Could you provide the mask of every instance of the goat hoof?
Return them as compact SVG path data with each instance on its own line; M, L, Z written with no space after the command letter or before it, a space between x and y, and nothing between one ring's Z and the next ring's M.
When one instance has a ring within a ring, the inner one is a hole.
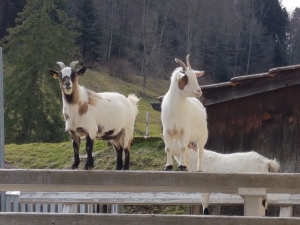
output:
M74 163L71 167L72 170L78 169L78 165L74 165Z
M178 166L179 170L183 171L187 171L187 167L183 165L180 165Z
M165 171L171 171L173 168L173 166L171 165L166 165L165 167Z
M85 168L83 169L87 170L91 170L95 167L91 166L85 165Z

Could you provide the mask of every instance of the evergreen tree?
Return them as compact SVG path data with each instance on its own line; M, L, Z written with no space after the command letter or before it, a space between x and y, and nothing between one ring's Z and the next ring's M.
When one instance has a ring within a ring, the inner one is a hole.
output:
M267 31L267 35L271 36L273 43L273 67L278 67L287 65L286 41L286 37L288 21L288 15L286 9L281 7L279 0L267 0L269 1L261 0L254 0L255 4L257 18L259 22L261 22Z
M273 63L274 67L279 67L286 66L287 64L287 56L285 47L278 41L277 40L274 46L274 50Z
M229 81L228 64L225 54L225 51L223 49L219 49L217 54L216 63L217 66L215 67L214 76L217 82L225 82Z
M7 36L7 29L15 26L15 18L17 17L17 13L22 11L22 10L26 3L26 0L1 0L0 3L0 39L2 39L6 34Z
M17 26L8 30L9 34L4 40L4 57L7 69L5 72L4 82L5 114L5 127L6 143L47 142L57 142L65 139L63 119L61 113L61 104L59 86L55 80L48 73L48 69L60 68L54 62L61 61L67 63L72 61L76 51L75 42L76 34L68 29L72 21L67 17L66 13L58 8L55 0L28 0L23 12L19 13L19 18L16 19Z
M289 28L288 37L289 35L288 42L289 40L288 46L289 55L288 53L289 60L289 65L293 65L300 64L300 28L299 30L300 24L300 7L296 7L292 14Z
M96 8L92 0L77 0L77 10L76 17L80 24L79 33L80 33L78 41L82 55L83 59L83 63L88 65L89 64L98 61L101 54L101 46L102 42L101 37L101 29L97 19L97 13Z

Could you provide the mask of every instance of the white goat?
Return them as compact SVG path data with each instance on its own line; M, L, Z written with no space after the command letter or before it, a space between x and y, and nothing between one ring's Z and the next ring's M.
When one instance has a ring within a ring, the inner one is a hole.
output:
M274 160L269 159L261 155L254 151L233 153L227 154L223 154L208 150L204 149L203 156L204 159L203 164L203 171L208 172L222 173L243 172L258 172L265 173L274 172L278 172L280 168L280 164L274 159ZM197 171L197 162L195 159L197 155L198 150L195 143L189 143L188 147L190 150L190 166L189 171ZM210 193L201 193L203 210L204 215L209 215L208 207L209 201L209 197ZM173 155L178 164L179 162L181 153L179 144L174 141L173 144ZM267 209L267 202L265 206Z
M86 170L91 169L94 165L92 154L93 145L96 137L111 142L117 154L117 161L116 170L129 170L130 156L129 150L131 141L133 137L135 119L138 113L137 104L139 100L135 95L131 94L127 98L122 94L110 92L96 93L78 84L78 77L86 72L86 65L79 70L75 70L75 66L78 62L71 62L70 67L66 67L61 61L56 63L61 66L61 71L49 70L53 78L58 78L59 80L62 93L63 109L63 113L65 121L65 128L71 135L74 152L74 162L71 169L77 169L80 162L79 155L79 150L81 137L86 137L86 145L87 161L85 167ZM123 150L125 154L125 158L124 167L122 158Z
M165 150L167 154L167 163L164 170L172 170L172 152L173 140L178 140L181 147L179 162L179 170L186 170L189 165L187 146L190 141L196 142L199 147L199 153L197 158L198 164L198 171L202 171L203 157L203 150L208 137L207 122L206 117L207 117L205 108L202 104L196 97L200 97L202 93L197 80L197 76L202 76L205 72L193 70L190 65L189 59L189 55L186 56L186 66L179 58L174 60L181 66L175 69L172 74L170 88L163 98L161 106L161 116L165 146Z

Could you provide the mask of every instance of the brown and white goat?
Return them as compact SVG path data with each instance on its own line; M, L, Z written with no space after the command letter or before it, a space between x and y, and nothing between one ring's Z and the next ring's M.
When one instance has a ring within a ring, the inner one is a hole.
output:
M53 78L58 78L62 94L63 108L63 113L65 121L65 128L71 135L74 152L74 162L71 169L77 169L80 163L79 152L81 137L86 137L86 145L87 161L85 167L86 170L91 169L94 165L92 153L95 138L98 138L111 142L117 154L117 161L116 170L129 170L130 156L129 150L131 141L133 137L135 119L138 113L137 104L139 100L134 94L130 94L127 99L123 94L111 92L96 93L78 84L78 80L79 76L84 74L86 70L86 65L76 71L75 66L78 62L71 62L70 67L65 66L61 61L56 63L61 66L61 71L49 70ZM123 150L125 154L124 166L122 160Z

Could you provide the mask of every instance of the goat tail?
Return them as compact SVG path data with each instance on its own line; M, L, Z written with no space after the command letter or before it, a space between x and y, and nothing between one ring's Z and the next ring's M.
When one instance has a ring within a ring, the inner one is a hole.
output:
M280 166L279 162L276 161L276 159L272 160L270 160L268 164L269 164L269 172L278 172L280 168Z
M128 99L134 108L137 115L138 111L138 103L140 99L134 94L129 94L128 97Z

